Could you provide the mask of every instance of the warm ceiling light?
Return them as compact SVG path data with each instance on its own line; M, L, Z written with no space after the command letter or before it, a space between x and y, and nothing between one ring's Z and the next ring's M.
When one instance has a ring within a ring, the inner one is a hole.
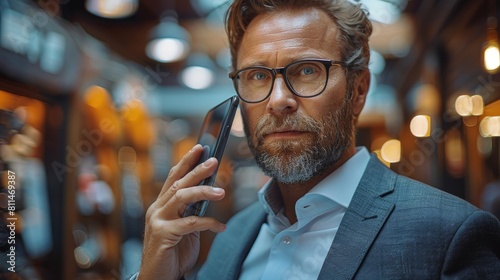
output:
M479 116L483 114L484 108L484 104L482 96L478 95L474 95L470 97L472 105L471 115L475 116Z
M484 104L482 96L478 95L471 96L467 95L461 95L456 99L455 104L455 109L457 113L461 116L479 116L483 114L484 108Z
M489 17L487 21L487 27L488 25L487 34L487 39L486 43L484 47L483 60L485 70L489 73L492 74L496 73L500 67L500 49L498 40L497 29L497 19L494 17Z
M388 141L384 143L381 149L381 155L383 159L387 162L392 163L399 162L401 157L401 142L398 140L394 139Z
M165 63L172 62L180 60L186 56L188 51L188 47L187 43L181 40L173 38L159 38L153 40L148 43L146 51L147 55L151 58L157 61Z
M496 116L492 117L486 117L481 121L479 129L480 131L481 136L486 137L500 137L500 118L499 116Z
M211 85L215 79L215 74L209 69L203 67L197 66L191 66L184 69L181 74L181 80L183 84L190 88L198 90L205 89Z
M486 46L484 52L484 66L487 72L492 73L494 73L499 69L500 65L500 50L498 42L494 41L489 41Z
M160 24L154 28L151 34L151 39L146 48L146 52L149 57L159 62L166 63L178 61L183 59L187 56L190 47L189 42L190 37L187 31L177 23L176 19L172 17L169 17L162 20Z
M186 62L186 68L181 72L180 77L181 82L186 86L190 88L198 90L205 89L209 87L214 83L215 79L215 65L209 56L203 53L192 53L188 58Z
M129 16L133 14L137 11L138 5L138 0L87 0L86 5L86 9L93 14L101 17L110 18L121 18Z
M411 120L410 127L411 133L416 137L426 137L430 136L431 120L430 116L424 115L417 115Z
M469 95L461 95L456 99L455 104L455 109L457 113L461 116L467 116L471 115L472 109L472 103Z

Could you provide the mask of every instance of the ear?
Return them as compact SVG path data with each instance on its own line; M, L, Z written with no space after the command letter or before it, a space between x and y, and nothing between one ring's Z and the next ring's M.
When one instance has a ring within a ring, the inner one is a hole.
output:
M364 70L357 78L354 85L353 90L352 100L351 100L353 108L353 112L356 117L359 116L364 106L368 92L370 84L371 76L369 70Z

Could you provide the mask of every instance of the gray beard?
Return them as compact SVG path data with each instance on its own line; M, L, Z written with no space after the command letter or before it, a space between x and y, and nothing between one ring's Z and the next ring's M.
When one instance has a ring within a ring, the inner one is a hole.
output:
M317 175L323 172L326 168L326 162L330 159L336 163L342 154L340 151L334 152L331 156L327 158L324 156L328 153L324 148L316 147L312 147L305 150L297 156L295 156L289 160L285 160L281 157L276 155L272 156L268 154L262 153L256 156L256 161L266 175L272 177L279 183L288 184L305 182Z
M319 121L315 121L307 117L300 117L303 124L302 128L305 128L314 134L313 140L306 144L295 141L290 141L283 143L270 144L276 152L270 152L270 147L265 147L249 133L247 122L244 117L244 124L246 135L252 137L247 137L250 149L254 155L258 165L266 175L274 178L277 182L287 184L306 182L314 177L324 173L331 167L337 163L345 152L351 145L354 138L355 122L352 113L352 108L348 99L345 99L339 109L326 116ZM261 127L295 123L297 122L296 117L287 117L283 120L270 120L262 121ZM256 134L259 134L258 128ZM258 145L254 144L258 141Z

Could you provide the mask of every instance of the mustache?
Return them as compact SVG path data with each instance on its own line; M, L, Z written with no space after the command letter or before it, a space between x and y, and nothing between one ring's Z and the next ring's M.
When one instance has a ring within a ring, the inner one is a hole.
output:
M316 133L322 131L322 126L313 119L307 116L295 114L294 115L278 116L266 115L261 118L257 123L255 127L255 134L256 138L260 143L264 138L265 136L274 132L281 131L289 131L289 130L305 132L312 132Z

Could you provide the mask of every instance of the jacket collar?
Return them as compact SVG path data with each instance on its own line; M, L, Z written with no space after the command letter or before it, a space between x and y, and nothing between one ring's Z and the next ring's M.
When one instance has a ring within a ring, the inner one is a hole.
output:
M394 191L394 187L397 175L385 167L376 157L376 155L372 155L371 159L342 221L338 231L326 258L318 279L352 279L359 268L369 249L379 232L394 208L394 204L383 198Z

